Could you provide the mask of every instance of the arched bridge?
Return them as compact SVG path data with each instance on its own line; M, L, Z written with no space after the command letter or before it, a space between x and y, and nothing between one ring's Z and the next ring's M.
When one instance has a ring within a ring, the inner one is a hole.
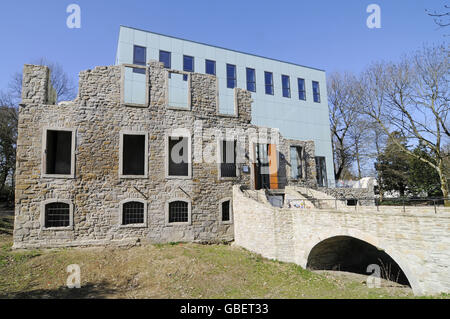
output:
M428 295L450 292L450 209L441 207L437 211L432 207L413 207L405 210L401 207L385 207L378 210L374 207L366 206L356 207L340 207L336 210L311 208L307 205L297 208L274 207L267 200L262 191L243 191L236 185L233 189L233 207L235 239L236 244L268 258L288 262L293 262L305 268L342 270L367 274L367 266L371 264L379 264L383 276L400 283L409 284L416 295Z

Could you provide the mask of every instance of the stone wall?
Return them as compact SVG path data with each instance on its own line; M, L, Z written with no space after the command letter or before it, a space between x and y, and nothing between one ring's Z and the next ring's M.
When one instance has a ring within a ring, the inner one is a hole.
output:
M313 141L300 141L289 139L284 139L281 135L280 150L281 155L280 158L280 171L285 173L278 177L282 182L282 186L289 185L293 185L309 187L317 187L315 159L315 147ZM295 146L301 146L304 150L304 157L302 163L303 169L303 173L302 178L298 179L293 179L291 175L290 145Z
M400 266L408 279L415 294L433 294L450 291L450 276L448 270L450 266L450 241L448 236L450 229L450 210L443 208L435 214L432 208L412 208L403 213L401 207L387 207L378 213L375 208L362 207L355 211L351 209L338 211L328 210L276 208L270 205L263 196L255 197L254 191L242 191L238 185L233 187L233 202L236 244L257 253L267 258L296 263L306 268L311 250L317 245L327 239L339 236L353 237L383 250Z
M26 64L24 65L22 82L22 104L32 103L41 104L51 104L56 102L56 91L52 86L50 80L50 69L45 66L39 66Z
M323 188L321 187L317 189L337 199L357 199L357 204L365 206L373 206L375 203L373 199L375 196L373 185L372 187L362 188Z
M234 238L233 223L221 222L219 206L220 200L232 197L232 186L236 184L253 185L252 174L241 173L237 178L219 180L217 163L197 162L192 159L192 179L167 178L165 173L166 153L165 144L168 133L177 128L187 129L192 141L192 154L201 144L200 153L206 144L215 147L217 135L205 136L197 140L195 130L218 129L223 132L227 129L259 129L251 124L251 95L248 91L236 88L237 116L223 116L217 113L217 80L215 76L193 73L189 75L191 108L187 110L174 109L166 105L166 89L168 72L160 62L149 62L148 69L149 105L144 107L128 107L121 102L121 90L123 78L122 66L97 67L80 73L79 91L76 100L55 105L52 90L49 84L50 73L47 67L26 65L24 69L23 98L19 113L16 183L16 205L14 237L14 248L23 248L96 245L135 243L140 240L151 242L194 241L201 242L228 241ZM46 177L43 173L43 137L46 128L73 129L76 137L75 160L75 175L70 178ZM121 131L145 132L148 137L148 178L119 178L119 144ZM73 226L59 230L45 229L41 219L42 203L51 200L66 200L73 205ZM127 199L137 199L146 201L148 209L146 227L126 227L120 224L120 202ZM191 223L187 225L175 225L166 223L165 207L174 197L191 202ZM280 153L286 152L288 145L280 144ZM248 138L245 142L246 153L250 152ZM314 150L313 142L307 142L309 149ZM201 123L202 129L198 128L197 123ZM247 158L245 164L251 166Z

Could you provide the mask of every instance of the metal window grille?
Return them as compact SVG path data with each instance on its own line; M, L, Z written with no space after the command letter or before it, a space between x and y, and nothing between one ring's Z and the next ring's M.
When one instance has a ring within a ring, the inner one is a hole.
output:
M220 164L221 170L221 177L236 177L236 164L234 163L222 163Z
M69 204L63 203L50 203L45 205L45 227L66 227L70 225L70 211Z
M188 222L188 203L183 201L176 201L169 203L169 221L170 223L175 222Z
M222 157L222 161L220 166L221 172L221 177L236 177L236 141L227 141L223 140L221 145Z
M223 202L222 203L222 221L229 221L230 219L230 201L228 200Z
M189 176L188 143L188 137L169 137L169 150L168 159L169 163L168 172L170 176ZM173 148L180 142L182 147L178 154L173 154ZM181 158L173 158L173 156L178 156Z
M134 224L140 224L144 223L144 204L140 202L128 202L123 204L122 210L123 218L123 225Z

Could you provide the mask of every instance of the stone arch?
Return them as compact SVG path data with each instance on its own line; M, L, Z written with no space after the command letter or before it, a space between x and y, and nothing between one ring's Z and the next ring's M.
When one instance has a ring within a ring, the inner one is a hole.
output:
M305 269L307 266L309 257L314 247L325 241L334 237L351 237L366 243L384 251L386 254L394 260L403 272L408 280L411 287L415 295L422 295L423 293L418 281L417 275L411 270L402 254L384 241L370 234L354 229L337 229L334 231L322 232L314 234L305 246L304 254L301 259L301 264Z

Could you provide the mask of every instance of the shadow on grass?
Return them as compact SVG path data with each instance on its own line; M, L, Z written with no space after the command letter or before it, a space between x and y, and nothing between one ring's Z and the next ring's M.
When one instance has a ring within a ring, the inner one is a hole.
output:
M0 234L12 235L13 233L13 218L8 216L0 216Z
M88 283L84 285L79 288L73 288L71 289L66 286L62 286L56 289L38 289L26 291L14 292L9 292L5 294L0 293L0 299L86 299L84 298L101 299L106 298L113 294L117 292L106 282L102 282L100 283Z

